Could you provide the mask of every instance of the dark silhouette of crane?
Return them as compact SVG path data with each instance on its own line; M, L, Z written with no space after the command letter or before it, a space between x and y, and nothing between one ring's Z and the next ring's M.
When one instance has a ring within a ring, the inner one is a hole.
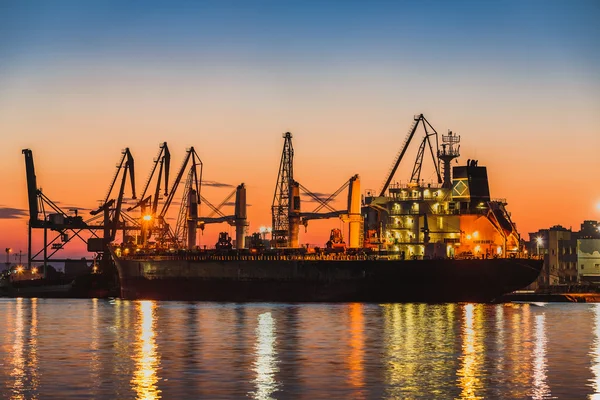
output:
M278 176L272 206L272 247L286 247L299 248L299 228L300 224L307 226L309 219L322 219L340 217L344 220L351 222L352 247L358 247L360 232L359 226L360 214L360 207L359 180L358 175L354 176L325 200L320 197L293 178L293 160L294 152L292 144L292 135L289 131L283 134L284 143ZM345 188L349 188L348 207L344 210L335 210L330 204ZM311 213L301 213L301 191L312 198L319 206ZM320 211L327 208L327 212Z
M290 203L290 193L291 189L294 185L293 170L293 160L294 152L292 144L292 135L289 131L283 134L284 139L284 143L278 176L272 204L272 247L288 247L290 235L289 218L289 209L297 206L299 211L299 196Z
M410 182L419 184L424 155L427 146L429 148L433 161L438 181L441 185L442 181L440 170L440 162L437 156L434 152L431 138L435 136L435 148L438 149L438 133L422 114L414 115L414 121L409 130L401 148L394 160L380 191L379 197L384 196L392 180L394 175L404 156L420 124L423 127L425 134L421 142L413 168Z

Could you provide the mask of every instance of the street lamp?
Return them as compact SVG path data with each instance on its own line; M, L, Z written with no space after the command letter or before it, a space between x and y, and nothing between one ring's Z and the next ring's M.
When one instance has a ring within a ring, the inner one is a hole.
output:
M541 239L543 238L538 236L536 239L537 254L538 258L540 254L539 255L539 251L540 245L541 245L543 240Z

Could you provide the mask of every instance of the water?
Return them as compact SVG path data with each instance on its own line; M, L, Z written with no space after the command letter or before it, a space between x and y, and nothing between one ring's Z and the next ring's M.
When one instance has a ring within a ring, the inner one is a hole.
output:
M504 305L450 304L440 305L406 304L377 305L373 304L234 304L132 301L25 299L0 299L0 399L158 399L217 398L372 399L491 399L600 398L600 304L508 304Z

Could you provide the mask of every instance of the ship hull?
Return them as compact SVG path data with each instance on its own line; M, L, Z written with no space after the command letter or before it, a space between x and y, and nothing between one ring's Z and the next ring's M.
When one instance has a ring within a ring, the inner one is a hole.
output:
M539 275L542 265L541 261L528 259L430 260L412 260L408 261L372 260L335 261L331 260L263 260L259 261L237 260L216 261L212 260L140 259L114 259L119 275L122 299L184 300L239 302L378 302L490 302L504 294L523 288L535 280Z

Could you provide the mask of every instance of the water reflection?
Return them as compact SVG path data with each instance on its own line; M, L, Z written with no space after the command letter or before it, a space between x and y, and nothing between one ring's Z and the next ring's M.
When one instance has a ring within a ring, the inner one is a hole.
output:
M465 304L463 308L462 343L462 354L460 358L461 366L457 373L459 386L461 390L460 398L465 399L480 399L484 398L478 393L481 391L481 370L482 362L481 358L483 350L483 346L476 332L475 322L478 322L477 331L480 327L481 316L481 305Z
M155 312L156 304L152 301L141 301L137 303L139 332L135 345L136 349L135 360L136 358L136 367L131 383L134 390L137 394L137 398L146 400L159 399L161 391L157 387L158 380L157 369L160 363L155 338Z
M275 375L278 371L275 346L276 342L276 330L274 320L270 312L266 312L258 316L258 324L256 330L256 338L255 351L256 359L253 370L256 374L254 381L256 389L254 393L250 393L254 399L271 399L271 395L277 390L278 386Z
M549 397L550 391L546 381L547 381L547 356L546 352L547 340L545 326L545 314L535 316L535 345L533 357L533 386L531 395L533 399L544 399Z
M364 332L363 309L363 305L359 303L349 304L350 326L350 351L348 359L349 379L349 383L356 388L361 388L364 384L364 371L363 367L364 347Z
M100 373L99 344L98 310L98 299L93 297L92 302L91 341L90 348L91 353L90 362L91 375L92 379L91 385L98 389L100 382Z
M12 388L12 394L11 398L15 400L25 398L24 393L24 359L23 355L24 347L23 331L24 327L23 320L24 302L23 298L19 298L16 300L14 341L12 349L12 367L11 376L13 381Z
M37 388L39 383L38 370L38 353L37 349L38 331L38 320L37 316L38 300L36 297L31 300L31 319L29 337L29 355L27 364L28 366L28 371L30 391L30 399L37 399Z
M454 337L453 325L455 309L455 305L395 304L383 306L384 326L384 360L386 388L386 398L447 398L454 397L453 389L446 385L439 385L439 376L454 376L455 370L453 357L454 349L453 345Z
M594 319L594 335L591 354L592 358L592 364L591 369L594 379L592 383L592 386L594 390L594 394L589 397L595 400L600 400L600 304L596 303L593 307Z
M522 398L528 395L530 391L526 388L531 388L533 373L533 355L534 349L531 325L531 319L530 312L531 308L529 304L516 304L511 307L511 316L512 322L511 331L512 341L508 359L511 366L510 371L510 380L514 383L509 394L515 398Z

